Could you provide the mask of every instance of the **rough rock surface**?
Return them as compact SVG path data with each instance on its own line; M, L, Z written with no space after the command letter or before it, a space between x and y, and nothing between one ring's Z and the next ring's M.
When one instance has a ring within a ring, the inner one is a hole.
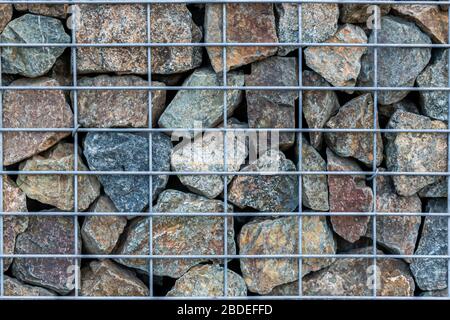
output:
M372 211L373 203L373 196L371 188L366 185L365 176L337 175L328 175L329 196L330 212L368 212ZM369 216L332 216L330 220L336 233L346 240L353 243L366 233L368 225ZM358 164L350 159L338 157L331 150L327 149L327 167L328 171L360 171L362 170Z
M74 254L75 247L74 230L74 222L73 217L57 216L30 216L28 230L17 237L15 252L17 254ZM75 287L71 280L73 276L71 269L75 264L75 259L67 258L15 258L12 267L12 273L18 279L26 283L43 287L57 292L64 295L69 293ZM81 240L78 245L78 249L81 253Z
M271 212L292 212L298 205L298 179L296 175L279 175L267 174L265 175L240 175L235 177L231 183L228 194L229 201L240 207L250 207L260 211ZM251 172L283 172L296 171L296 167L292 161L286 158L282 152L274 150L268 150L261 155L258 159L241 169L240 173Z
M225 171L224 164L224 132L208 132L202 136L198 136L191 142L181 144L180 147L176 146L171 156L171 166L174 171L196 172L197 171ZM224 186L224 181L223 176L217 175L180 175L178 177L182 183L192 191L209 198L215 198L223 192ZM241 165L243 165L248 154L245 131L235 132L228 132L226 136L227 152L227 171L234 172L239 171ZM247 125L230 119L228 128L246 127ZM231 182L233 176L228 176L227 183Z
M329 201L327 177L326 175L304 175L302 178L302 204L311 209L317 211L329 211ZM304 137L302 137L302 171L327 171L327 164L320 154L308 143Z
M145 5L128 4L116 5L94 5L84 4L79 6L79 19L83 22L77 30L76 35L76 43L147 43L146 19L147 15ZM77 50L77 65L79 73L105 73L109 72L147 74L148 70L147 59L147 47L95 48L84 47ZM198 26L194 24L190 13L185 4L156 4L151 6L151 20L150 25L151 41L157 43L195 43L201 41L202 33ZM152 72L162 74L178 73L190 70L199 66L202 59L200 47L156 47L151 49L152 63Z
M338 28L339 9L337 4L324 4L304 3L302 6L302 42L307 43L318 42L322 42L334 35ZM275 3L277 23L277 33L280 43L297 43L299 35L298 5L289 3ZM278 54L284 56L297 48L294 47L280 46L278 49Z
M227 28L226 33L226 38L227 42L236 43L244 42L255 43L274 43L278 42L276 31L274 11L272 4L256 3L248 4L242 3L231 3L226 5L227 12L226 19ZM228 47L226 57L226 67L227 71L265 58L274 55L277 51L277 47L262 47L253 46L249 47ZM222 4L207 4L205 11L205 43L220 43L223 41L222 10ZM206 47L212 66L217 73L223 71L223 47Z
M148 127L149 90L82 90L77 93L78 102L79 122L82 127ZM149 86L148 82L137 76L117 76L101 75L93 78L82 78L78 83L79 86L99 86L103 87L116 86ZM155 90L151 91L152 115L152 125L155 126L165 107L166 90ZM161 82L152 82L151 86L166 86Z
M224 218L217 216L189 216L185 217L181 216L158 216L153 218L153 254L160 255L179 255L183 254L214 255L223 254ZM153 212L182 213L223 212L223 201L211 200L197 195L174 190L167 190L160 194L157 204L153 208ZM124 239L115 252L124 255L135 254L149 254L149 220L145 218L134 219L128 227ZM154 275L178 278L188 271L193 266L210 259L155 259L153 265ZM148 273L148 260L140 259L121 259L117 261L127 266L135 268ZM237 251L234 240L233 219L228 219L228 254L233 254ZM233 208L229 204L227 212L232 212Z
M216 265L204 265L194 267L176 281L174 287L166 295L170 297L205 297L224 296L224 277L225 269ZM247 295L247 289L244 281L241 276L231 270L227 270L228 280L227 296L234 297Z
M158 122L159 126L165 128L193 128L200 127L207 128L214 127L222 121L224 116L224 94L222 90L179 90L173 99L162 114ZM222 75L215 73L211 68L201 68L194 71L183 83L183 87L202 86L221 86L223 83ZM227 109L229 117L242 100L242 90L227 90ZM228 74L227 81L227 86L244 86L244 76L243 72L232 72Z
M86 216L81 229L81 234L85 250L89 253L96 254L110 254L118 242L120 236L124 230L128 220L122 216ZM101 196L91 207L88 211L91 212L116 212L117 210L111 200L105 196Z
M375 13L374 4L340 4L340 14L339 18L340 22L345 23L366 23L370 22L375 25L374 17ZM385 5L378 6L380 15L386 15L391 10L391 5ZM376 3L377 0L372 1Z
M421 114L420 113L418 106L413 102L409 100L405 99L402 100L393 104L387 105L379 105L378 108L378 113L380 117L384 117L388 120L394 114L396 110L401 110L417 114Z
M388 171L415 172L443 172L447 170L447 136L443 134L413 133L393 133L385 135L388 141L385 149L386 155L386 163ZM387 127L394 129L446 129L447 125L443 122L437 120L433 121L426 117L403 111L398 109L391 118ZM396 191L399 195L408 196L413 195L424 187L438 181L439 176L407 176L395 175L393 179Z
M434 58L434 61L426 67L423 71L417 78L416 82L418 87L444 87L448 86L448 57L449 51L447 50L440 51ZM429 117L440 120L447 120L448 116L448 92L442 91L420 91L420 103L423 114Z
M254 90L246 90L247 112L249 128L295 128L295 101L298 97L298 91L284 91ZM297 86L297 77L296 57L282 57L274 56L258 62L251 64L251 74L245 76L245 86ZM280 149L286 149L292 146L295 140L295 132L283 132L278 135ZM270 136L267 138L274 138ZM272 148L276 146L271 145Z
M6 26L10 21L12 19L13 13L13 8L11 4L1 4L0 7L0 32L2 32Z
M136 277L133 272L122 267L109 260L105 259L105 260L94 261L90 262L89 266L84 268L81 273L81 296L101 297L102 296L148 296L149 292L148 289L142 281Z
M306 65L318 73L330 83L335 86L354 86L360 72L361 66L360 60L363 55L368 49L364 47L309 47L304 50ZM334 43L367 43L367 37L363 30L359 27L351 24L347 24L339 28L336 33L325 42Z
M338 259L329 267L320 271L306 276L303 280L303 295L308 296L371 296L373 293L375 273L373 270L373 260L362 258L353 258L349 259ZM394 259L379 259L377 262L378 277L377 288L377 296L414 296L415 284L408 268L407 264L400 260ZM298 281L275 288L270 295L298 295ZM373 248L369 247L350 251L349 254L363 254L372 253ZM381 250L377 252L381 255Z
M288 217L272 220L254 221L244 225L239 236L239 244L240 254L253 255L288 254L298 254L298 217ZM267 294L275 287L282 284L291 282L298 279L298 259L241 259L240 263L243 276L249 290L256 293ZM302 220L302 254L335 254L336 246L331 229L328 226L325 217L305 216ZM302 271L304 275L321 269L331 264L334 259L309 258L303 260Z
M331 132L326 132L325 139L328 147L341 157L352 157L359 160L368 166L373 165L374 157L373 151L374 137L373 133L367 133L359 132L353 133ZM373 129L374 125L374 108L372 96L369 92L353 99L340 108L337 114L326 123L327 128L335 129L339 128L358 129ZM383 144L381 134L377 133L376 165L380 165L383 159ZM379 127L377 118L377 129Z
M70 36L66 34L63 25L60 20L49 17L27 14L10 22L5 28L1 35L1 41L5 43L70 43ZM9 74L18 74L27 77L38 77L47 73L52 67L56 60L64 51L65 47L6 47L2 49L2 72Z
M438 178L438 181L425 187L418 192L419 196L425 198L435 198L446 197L448 196L447 187L448 183L446 178Z
M17 185L29 198L37 200L42 203L51 205L65 211L70 211L74 209L74 178L70 175L26 175L22 174L17 177ZM53 148L40 155L37 155L21 164L20 169L23 171L70 171L74 170L74 144L62 142L57 145ZM78 178L78 211L85 211L89 206L100 194L100 185L96 177L91 175L80 175ZM83 171L89 170L78 156L78 170Z
M377 50L378 60L378 77L377 82L379 87L406 87L413 86L416 78L429 62L431 57L431 48L426 48L381 47ZM380 44L386 43L399 44L431 44L430 38L425 34L413 23L398 17L388 16L381 17L381 28L378 32L378 37L377 42ZM373 86L374 69L374 49L369 49L367 55L363 56L361 72L358 81L358 86ZM385 105L392 104L401 100L410 92L407 91L380 91L378 95L379 99L379 103ZM374 43L375 37L373 31L369 39L369 43Z
M415 4L411 5L392 5L392 11L397 14L403 16L407 19L412 21L433 39L433 41L442 44L446 44L448 40L448 16L446 12L441 10L438 5L430 5Z
M420 216L378 216L376 220L376 234L377 242L390 251L395 254L408 255L413 255L419 233L421 218ZM398 213L402 212L411 213L418 213L422 212L422 204L420 198L416 195L406 197L397 195L390 176L377 176L377 198L376 198L377 212L391 213ZM372 237L372 222L369 222L369 227L366 236ZM412 261L409 259L404 259L408 262Z
M413 259L410 267L417 284L420 289L425 291L443 289L447 287L447 259L423 258ZM425 218L424 224L420 240L415 255L447 255L447 243L448 221L447 217L430 216ZM426 208L426 212L433 213L447 213L447 199L442 198L429 200Z
M316 128L321 129L333 114L334 115L340 107L337 95L335 91L319 91L307 90L303 92L303 113L309 128ZM306 70L303 73L303 86L319 86L330 87L330 84L318 74L312 71ZM319 149L322 144L322 139L323 135L322 132L311 132L309 133L311 144L314 148Z
M21 4L14 4L14 8L19 11L28 11L35 14L54 17L64 19L68 15L69 11L69 4L59 4L55 5L43 4L39 4L23 3Z
M148 138L130 133L110 133L88 133L84 142L84 154L86 157L89 168L95 171L149 171L149 153ZM149 199L149 177L141 175L100 175L98 177L104 188L106 193L120 212L140 212L148 205ZM172 145L169 137L161 133L152 133L152 167L153 171L170 171L170 156ZM169 176L159 175L152 178L152 190L153 200L165 188Z
M7 296L56 296L56 294L46 289L40 287L28 285L23 283L16 279L3 274L4 280L4 295Z
M29 218L26 216L17 216L7 215L3 217L3 252L6 254L13 254L14 252L15 244L17 236L26 230L28 226ZM4 175L3 180L3 212L27 212L26 196L17 186L12 179ZM3 263L4 265L4 271L7 271L13 260L12 258L6 258Z
M71 108L66 102L64 92L59 90L5 90L3 98L3 127L8 128L70 128L73 124L73 116ZM4 165L11 165L46 150L56 144L57 142L70 134L69 132L7 132L3 134L3 149ZM48 78L41 78L39 79L22 79L14 81L10 86L59 86L56 80Z

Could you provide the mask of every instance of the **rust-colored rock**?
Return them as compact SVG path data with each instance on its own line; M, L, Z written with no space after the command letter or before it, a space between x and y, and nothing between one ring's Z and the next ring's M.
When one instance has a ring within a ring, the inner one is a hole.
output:
M73 126L73 116L71 108L66 102L63 90L5 90L3 98L3 128L69 128ZM70 135L70 132L5 132L3 135L3 149L4 165L10 165L30 157L48 149L54 145L60 140ZM48 78L40 78L38 79L21 79L13 82L10 86L60 86L56 80Z
M1 4L0 7L0 31L1 33L12 18L13 14L13 8L11 4Z
M227 23L226 38L227 42L240 43L244 42L257 43L276 43L278 40L276 32L274 11L272 4L255 3L249 4L231 3L226 5L227 13L226 17ZM277 51L277 47L263 47L251 46L249 47L227 47L226 65L227 71L265 58L274 55ZM218 43L223 42L222 9L222 4L207 4L205 15L205 43ZM217 72L223 71L223 47L206 47L213 68Z
M4 280L3 284L4 286L4 295L7 296L57 296L54 292L40 287L28 285L23 283L16 279L3 274Z
M371 188L366 186L365 177L360 175L356 176L346 175L328 175L329 196L330 212L371 212L373 204L373 197ZM346 240L353 243L366 233L369 216L332 216L331 221L334 231ZM327 149L327 167L328 171L362 171L361 167L355 162L350 159L338 157L331 150Z
M148 296L148 289L142 281L131 271L120 266L109 260L105 260L93 261L81 271L81 295L84 296L96 297L115 296L126 296L131 297Z

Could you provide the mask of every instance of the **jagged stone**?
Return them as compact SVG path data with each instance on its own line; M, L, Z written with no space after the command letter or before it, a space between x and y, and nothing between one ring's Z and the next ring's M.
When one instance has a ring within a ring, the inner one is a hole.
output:
M16 279L3 274L4 284L3 282L4 288L4 295L7 296L18 296L16 297L23 296L56 296L55 293L43 288L35 286L28 285L23 283Z
M1 4L0 7L0 32L2 32L6 26L11 20L13 15L13 6L10 4Z
M380 16L388 14L391 9L391 5L375 5L377 0L373 0L373 4L340 4L340 15L339 20L343 23L355 23L359 24L372 22L374 28L375 20L375 10L378 10ZM375 6L379 8L375 9Z
M65 19L69 13L70 9L69 8L70 4L59 4L55 5L47 4L40 4L22 3L20 4L14 4L14 8L19 11L27 11L35 14L54 17L58 18ZM71 11L72 14L77 12Z

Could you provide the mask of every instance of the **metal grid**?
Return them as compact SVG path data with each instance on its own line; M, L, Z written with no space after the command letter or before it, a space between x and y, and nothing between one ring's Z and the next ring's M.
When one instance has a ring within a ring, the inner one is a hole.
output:
M0 63L0 154L3 154L3 132L71 132L74 139L74 171L4 171L3 157L0 157L1 175L73 175L74 187L74 211L70 213L61 211L47 212L3 212L3 192L0 192L0 235L4 232L3 216L73 216L75 241L73 254L5 254L3 250L3 236L0 237L0 300L15 299L50 299L49 297L10 297L4 295L3 280L3 260L7 258L72 258L79 265L79 259L149 259L149 297L87 297L79 296L79 271L75 272L75 296L58 296L51 299L104 299L169 300L180 298L154 296L153 286L153 259L223 259L224 271L223 298L243 300L276 299L288 300L315 299L385 299L390 300L433 299L450 299L450 290L447 297L393 297L377 296L377 285L375 276L372 296L304 296L302 290L302 269L303 259L312 258L334 258L338 259L357 258L372 259L374 270L378 259L395 258L402 259L413 258L446 259L450 262L450 231L447 236L448 252L444 255L422 255L378 254L375 245L371 254L303 254L302 249L302 217L307 216L372 216L372 240L376 244L376 218L386 216L414 216L447 217L450 230L450 211L437 213L409 212L394 213L388 212L376 212L376 176L450 176L450 147L448 151L447 172L379 172L376 165L377 153L377 133L415 133L446 134L450 146L450 127L446 129L377 129L377 104L379 91L446 91L449 97L448 116L450 120L450 75L447 87L378 87L378 48L394 47L399 48L450 48L450 44L377 44L377 28L373 29L375 42L363 44L347 43L311 43L302 41L302 4L314 3L329 4L372 4L376 5L389 4L450 5L450 1L334 0L224 0L217 1L198 0L0 0L0 4L137 4L146 5L147 43L77 43L75 32L72 32L71 43L48 43L28 44L18 43L0 43L0 54L3 47L61 47L70 48L71 58L72 86L16 86L12 87L3 85L1 67ZM374 49L374 73L373 86L359 87L328 87L304 86L302 82L302 50L298 50L298 86L228 86L226 69L227 57L227 48L241 46L275 47L286 46L299 48L310 47L365 47ZM153 90L223 90L223 128L202 128L203 132L223 132L224 146L224 171L187 172L183 171L152 171L152 133L194 130L190 128L152 128L152 103L151 99ZM298 171L242 172L227 171L227 132L267 132L292 132L296 134L315 132L348 132L373 134L373 158L372 171L302 171L302 138L298 139ZM229 176L249 175L286 175L298 177L298 188L299 206L297 212L228 212L227 187L224 188L224 212L162 213L153 211L152 178L156 175L221 175L226 187ZM298 34L299 41L291 43L235 43L227 41L227 3L288 3L297 4L299 29ZM151 85L151 48L156 47L222 47L223 86L194 86L190 87L174 86L159 87ZM147 47L148 86L85 87L77 85L77 63L76 54L79 47ZM150 23L152 4L200 4L213 3L222 5L222 42L214 43L152 43ZM224 218L223 255L153 255L152 218L162 216L215 216ZM240 129L227 127L227 90L268 90L299 91L298 117L299 128L267 129ZM149 142L149 164L148 171L86 171L78 170L78 134L84 132L139 132L148 134ZM320 129L302 128L302 95L304 90L327 91L357 90L364 92L373 92L374 102L374 119L373 128L349 129ZM110 216L141 216L149 218L149 255L81 254L78 247L78 216ZM148 90L148 128L81 128L78 122L77 93L83 90ZM249 255L228 253L227 242L228 218L233 216L262 217L298 216L298 254L287 254ZM73 110L74 116L72 128L3 128L3 90L26 90L67 90L73 94ZM227 272L228 259L242 259L242 258L265 259L285 259L289 258L298 260L298 295L290 296L263 296L231 297L227 296L228 279ZM78 212L78 177L82 175L140 175L149 176L149 212ZM302 210L302 179L303 175L361 175L373 180L373 207L371 212L319 212ZM448 179L447 204L450 209L450 179ZM184 297L188 300L201 299L210 297ZM0 179L0 190L3 190L3 179ZM450 274L450 263L448 263L448 274ZM450 277L446 278L450 288ZM375 9L375 22L378 13ZM447 60L450 66L450 53ZM448 33L450 39L450 27ZM448 16L450 21L450 10Z

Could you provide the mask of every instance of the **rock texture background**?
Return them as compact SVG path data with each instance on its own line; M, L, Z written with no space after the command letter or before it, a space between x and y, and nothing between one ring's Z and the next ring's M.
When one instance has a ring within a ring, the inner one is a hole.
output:
M148 296L151 277L156 296L221 296L226 289L229 296L263 295L297 295L300 280L304 295L370 296L375 276L379 296L442 296L448 293L448 260L419 255L447 255L448 236L447 209L448 136L444 133L423 133L416 130L442 130L448 127L448 91L386 90L375 93L357 87L383 86L428 88L448 86L448 50L425 47L404 48L401 44L444 44L448 42L448 22L446 8L428 5L381 5L381 29L376 33L370 28L370 7L365 4L303 4L300 38L296 4L227 3L226 34L222 32L222 4L152 4L148 30L146 5L130 4L103 5L83 4L78 7L80 25L72 30L69 5L0 4L0 41L26 45L1 49L3 95L2 126L13 130L2 134L3 165L8 174L3 175L3 253L8 254L99 254L101 259L7 257L3 261L5 296L72 296L76 286L81 296ZM371 258L342 258L341 254L363 255L375 252L388 256L377 260L378 274ZM222 47L213 44L225 39L229 42L254 42L256 46L227 46L225 62ZM361 45L376 42L396 45L377 49L378 70L374 71L375 49ZM181 43L177 46L125 46L129 43L146 43L149 39L155 43ZM165 256L186 255L193 257L160 257L149 264L148 254ZM67 44L73 40L87 45L72 51ZM32 43L60 44L52 47L25 47ZM295 255L300 252L313 257L299 259L277 255ZM88 47L93 43L115 43L113 47ZM299 84L324 90L293 90ZM386 132L354 131L375 128L393 130ZM289 87L280 90L255 88L262 86ZM231 255L226 270L222 254ZM85 90L69 90L75 82ZM335 46L314 46L316 42L331 43ZM316 129L301 134L296 128ZM73 282L79 265L79 283ZM86 172L76 178L70 171ZM147 128L158 128L160 132L148 133ZM71 70L76 61L76 80ZM228 287L224 288L224 274L228 279ZM304 47L291 46L300 40ZM373 209L382 214L372 218ZM217 87L228 85L226 92ZM389 255L407 255L401 259Z

